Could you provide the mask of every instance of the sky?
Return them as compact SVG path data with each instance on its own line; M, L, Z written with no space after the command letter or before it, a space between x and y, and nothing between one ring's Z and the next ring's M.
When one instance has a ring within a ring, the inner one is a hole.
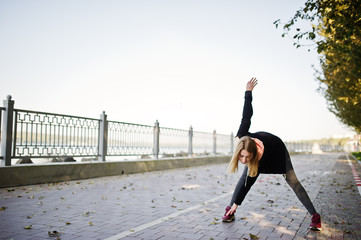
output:
M294 48L291 38L281 38L282 30L276 29L273 22L278 19L285 23L305 2L298 0L260 0L250 1L236 0L67 0L1 0L0 5L0 101L10 94L15 102L14 108L94 118L98 118L104 110L109 120L149 125L153 125L157 119L161 127L188 129L191 125L194 131L213 132L224 134L236 133L241 121L245 87L248 80L255 76L259 81L253 92L253 114L250 132L267 131L277 135L286 141L306 139L316 139L353 134L352 130L343 125L328 109L324 97L316 91L319 86L314 75L319 63L319 57L314 49Z

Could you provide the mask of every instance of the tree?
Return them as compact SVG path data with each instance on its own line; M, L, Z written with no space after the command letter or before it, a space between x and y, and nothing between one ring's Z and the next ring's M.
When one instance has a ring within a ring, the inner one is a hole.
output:
M361 25L361 0L307 0L304 7L297 11L293 17L287 23L283 24L278 20L273 23L278 27L281 23L284 32L282 36L290 36L292 31L297 30L293 34L294 44L297 48L303 46L307 46L303 43L311 43L316 47L317 51L320 55L320 71L316 71L316 80L320 83L319 91L323 93L327 101L328 109L338 117L342 123L353 128L356 132L361 133ZM306 29L302 29L297 25L302 21L310 22L310 28Z

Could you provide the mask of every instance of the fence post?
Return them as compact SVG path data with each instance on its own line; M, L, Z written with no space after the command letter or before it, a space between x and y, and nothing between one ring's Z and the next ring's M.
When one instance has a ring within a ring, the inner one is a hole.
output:
M11 161L12 135L13 123L13 119L14 101L12 100L10 95L8 95L6 100L3 101L4 109L5 107L4 113L2 130L1 143L1 155L3 158L1 161L1 166L11 166Z
M217 138L216 134L216 130L214 130L213 135L213 154L216 155L217 151L217 147L216 142Z
M156 120L153 131L153 152L155 159L158 159L159 153L159 137L160 133L159 124L158 120Z
M107 139L108 133L108 127L107 116L105 113L105 111L104 110L100 116L102 118L100 119L99 134L99 156L100 156L99 160L102 161L106 161L107 149L107 143L108 137Z
M234 149L234 136L232 131L231 135L230 144L230 153L232 154L234 150L233 147Z
M188 150L188 156L192 156L193 154L193 130L192 126L190 126L189 131L189 135Z

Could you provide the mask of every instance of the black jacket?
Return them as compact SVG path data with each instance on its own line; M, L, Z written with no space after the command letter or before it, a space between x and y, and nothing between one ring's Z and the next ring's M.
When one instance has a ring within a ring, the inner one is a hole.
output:
M283 141L278 137L270 133L266 132L260 132L250 133L249 131L251 123L251 118L253 114L252 101L252 91L246 91L243 112L242 121L236 136L240 138L244 136L249 136L253 138L256 138L262 141L264 145L264 152L261 159L260 158L258 173L263 173L286 174L286 159L289 158L289 154Z

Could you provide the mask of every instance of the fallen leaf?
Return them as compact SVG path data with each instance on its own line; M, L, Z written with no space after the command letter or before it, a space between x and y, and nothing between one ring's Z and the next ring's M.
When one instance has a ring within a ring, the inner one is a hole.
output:
M90 212L91 211L88 211L82 214L84 216L89 216Z
M91 226L94 226L93 222L89 222L90 227Z
M251 239L254 240L260 239L259 238L259 237L255 235L251 234L249 234Z
M8 208L3 206L2 206L0 209L0 211L4 211Z
M216 225L220 223L218 223L213 221L211 223L212 225Z
M29 226L24 227L24 229L32 229L32 225L27 225Z
M93 211L88 211L82 214L84 216L88 216L92 213L95 213L94 209Z
M60 233L57 231L55 230L51 232L49 231L48 230L48 235L51 237L59 237Z

